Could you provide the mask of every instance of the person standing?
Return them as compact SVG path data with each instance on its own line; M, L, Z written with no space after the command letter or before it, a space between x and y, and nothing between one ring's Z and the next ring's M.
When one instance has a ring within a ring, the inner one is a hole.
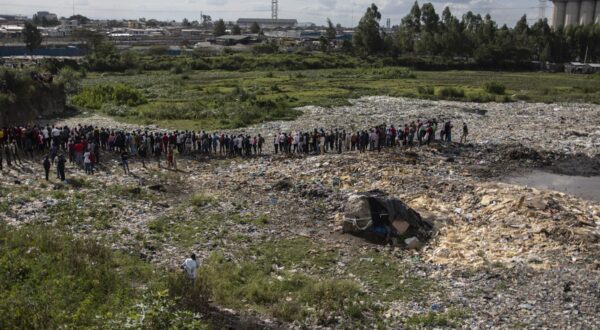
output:
M4 147L4 152L6 159L7 166L10 168L11 166L11 153L10 142L7 142Z
M129 155L128 151L124 148L123 147L121 154L121 158L122 164L125 174L131 173L130 172L128 164L129 159Z
M262 154L263 148L263 144L265 143L265 139L259 133L258 136L258 153L261 154Z
M58 159L57 166L57 171L58 177L62 182L66 181L65 170L66 160L63 154L61 154Z
M468 132L468 127L466 123L467 122L463 122L463 130L462 135L460 141L461 144L467 142L467 138L469 131Z
M49 175L51 166L51 162L49 158L49 156L46 156L43 162L43 165L45 173L45 177L46 181L49 181Z
M199 266L199 265L196 260L196 255L192 253L190 257L185 260L181 266L181 270L182 268L187 276L194 284L197 276L197 270Z
M91 153L89 150L85 152L83 158L84 156L84 165L85 173L88 174L93 174L92 165Z
M173 168L174 164L174 151L172 146L169 146L167 150L167 165L168 169L169 169Z
M448 142L452 142L452 136L451 131L453 127L451 123L451 121L447 121L444 128L446 140Z
M140 146L138 152L138 154L142 163L142 165L145 169L145 160L147 156L147 146L146 141L143 141Z

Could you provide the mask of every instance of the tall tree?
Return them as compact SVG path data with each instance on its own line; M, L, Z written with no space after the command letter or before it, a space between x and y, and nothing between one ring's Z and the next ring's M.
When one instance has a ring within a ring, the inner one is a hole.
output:
M73 32L73 37L77 40L85 42L90 49L95 50L105 39L105 35L99 32L87 29L78 29Z
M68 20L77 20L79 24L86 24L90 21L88 17L78 14L77 14L69 17Z
M241 31L242 33L240 26L236 24L236 25L233 26L231 31L232 35L241 35Z
M226 34L226 26L224 21L222 20L224 19L219 19L215 24L214 26L213 33L215 37L221 36Z
M331 42L335 40L337 35L337 31L335 26L334 26L332 22L328 17L327 22L327 26L326 30L325 35L329 42Z
M434 6L430 3L425 3L420 10L421 14L421 21L423 25L423 28L425 32L433 33L437 32L440 18L436 12Z
M353 37L353 42L355 49L365 55L375 54L381 51L383 46L383 40L379 23L381 15L376 5L372 4L361 19L358 25L355 33Z
M27 50L31 53L41 45L43 39L41 34L38 28L30 22L26 22L23 31L23 36L24 40Z
M416 0L411 9L410 13L402 20L402 24L415 33L416 33L420 32L421 24L421 19L422 13L417 0Z

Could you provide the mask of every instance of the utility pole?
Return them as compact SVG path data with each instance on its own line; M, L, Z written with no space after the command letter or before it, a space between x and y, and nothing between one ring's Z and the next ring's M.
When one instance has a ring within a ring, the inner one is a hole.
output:
M272 19L273 21L277 21L278 19L278 0L272 0L272 9L271 7L272 15Z

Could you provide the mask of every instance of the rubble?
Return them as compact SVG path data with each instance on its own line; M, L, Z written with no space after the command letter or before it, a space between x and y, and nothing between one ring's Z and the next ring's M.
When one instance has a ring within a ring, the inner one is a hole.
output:
M238 252L256 242L278 242L291 237L307 237L335 256L327 266L298 265L291 269L273 262L274 277L288 272L304 272L316 276L327 274L359 281L351 262L376 268L372 254L403 264L396 285L408 275L434 282L437 288L411 300L384 301L373 293L375 284L359 282L364 291L377 302L381 315L364 314L364 318L384 318L386 327L397 328L411 315L455 309L465 310L464 328L514 328L522 324L529 328L596 328L600 322L600 285L600 203L566 193L506 182L507 175L534 167L558 173L596 176L600 174L597 164L600 142L600 106L583 104L480 104L368 96L336 108L304 107L304 115L293 121L271 122L235 131L270 136L274 132L336 127L356 130L385 122L396 125L417 119L435 117L455 122L455 140L460 138L459 126L464 120L471 127L468 145L438 143L409 150L398 150L364 154L348 153L304 157L268 156L244 159L178 159L179 172L151 167L143 168L133 160L131 176L122 175L117 162L108 162L95 176L86 176L69 165L67 176L77 184L44 183L38 161L1 172L0 218L15 226L36 222L62 225L73 234L107 239L114 249L127 251L161 267L177 267L181 257L194 250L202 261L213 252L220 252L229 260L240 260ZM434 225L427 237L412 232L410 220L392 221L390 226L402 236L400 248L372 243L340 232L345 231L344 213L353 212L357 218L368 217L361 193L377 190L415 210L423 220ZM136 128L105 117L71 118L58 124L94 123L106 127ZM196 192L210 197L202 208L188 203ZM83 216L76 221L63 223L70 212ZM179 226L183 229L176 236L163 233ZM308 321L296 326L318 327Z

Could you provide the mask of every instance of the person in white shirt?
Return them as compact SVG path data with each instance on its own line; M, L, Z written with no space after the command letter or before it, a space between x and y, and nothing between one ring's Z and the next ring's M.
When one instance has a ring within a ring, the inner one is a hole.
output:
M199 265L196 260L196 255L192 254L190 257L185 260L181 266L181 269L183 269L189 279L191 279L195 284L196 276L197 276L196 272L199 266Z
M84 167L86 174L93 174L93 171L91 157L91 153L90 151L86 151L84 154Z

